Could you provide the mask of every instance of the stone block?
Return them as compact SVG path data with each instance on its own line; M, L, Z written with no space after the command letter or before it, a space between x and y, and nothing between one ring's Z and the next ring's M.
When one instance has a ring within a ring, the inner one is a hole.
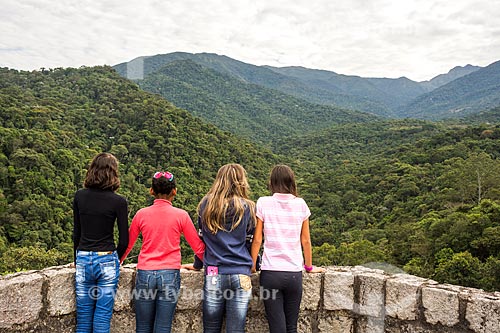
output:
M273 296L266 293L261 289L259 281L260 277L259 273L255 273L251 275L252 289L252 298L250 301L248 311L251 312L264 313L265 311L263 301L264 299Z
M466 309L466 313L465 317L468 323L469 328L474 332L479 333L494 333L500 332L500 297L497 297L493 294L473 294L471 293L467 302Z
M385 331L385 323L384 318L362 317L356 321L356 332L359 333L384 333Z
M384 289L386 276L382 274L372 273L362 273L357 276L359 283L359 314L366 316L372 316L370 317L380 318L384 316Z
M327 310L345 310L352 311L354 308L354 276L352 272L334 271L328 269L324 276L324 308Z
M72 313L76 311L75 280L75 268L65 267L64 268L43 270L41 273L47 278L48 284L47 294L48 314L51 316L58 316Z
M9 276L0 279L0 328L9 328L17 324L25 324L33 322L38 319L43 307L42 291L44 282L44 276L38 273L32 273L28 274L22 274L9 277Z
M352 318L344 316L340 313L327 312L319 318L318 328L318 332L323 333L354 333L354 322Z
M313 330L312 324L313 322L312 318L313 316L313 311L300 311L299 316L297 324L297 331L300 332L312 332Z
M268 323L266 317L264 313L248 313L247 316L245 331L248 332L269 332L269 328ZM201 329L199 332L203 331Z
M182 333L201 332L203 331L202 316L201 309L196 309L198 310L194 310L188 311L189 310L180 311L176 311L172 327L172 333Z
M116 296L115 298L114 311L122 311L131 309L131 303L132 299L133 291L135 287L135 276L136 272L134 267L128 267L122 266L120 269L120 276Z
M431 324L437 324L439 323L445 326L452 327L459 323L459 295L457 291L443 289L438 286L422 287L422 304L424 308L424 315L427 322Z
M181 285L179 298L177 306L177 310L188 310L201 309L202 300L203 294L203 289L204 273L201 271L193 271L181 270Z
M122 311L120 312L114 312L111 322L111 326L110 333L116 333L135 332L135 314L130 311Z
M419 290L426 280L409 275L403 274L397 274L392 278L387 279L386 284L386 313L388 316L402 320L417 320L418 314Z
M300 310L315 310L319 309L321 298L321 289L323 274L311 273L307 273L303 272L303 293L300 308Z

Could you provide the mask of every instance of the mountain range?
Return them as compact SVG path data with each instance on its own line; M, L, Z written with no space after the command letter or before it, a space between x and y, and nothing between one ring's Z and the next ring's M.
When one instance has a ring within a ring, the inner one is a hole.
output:
M496 62L484 67L468 65L451 69L448 73L439 75L429 81L417 82L404 77L395 79L385 78L365 78L358 76L339 74L331 71L312 69L301 67L286 67L258 66L246 63L221 55L206 53L195 54L180 52L160 55L139 57L129 62L119 64L113 67L121 75L135 81L144 89L161 94L174 103L178 103L170 92L169 84L161 81L162 87L153 84L150 76L155 76L155 82L160 83L159 76L166 75L160 73L165 66L169 66L168 75L179 84L187 79L183 75L221 75L220 79L225 80L231 79L231 87L240 89L251 84L259 86L261 90L270 89L316 105L324 105L364 112L387 118L413 118L433 120L448 118L460 118L467 115L487 110L500 105L500 62ZM197 74L186 72L186 63L181 62L189 60L209 70L202 73L198 70ZM188 105L178 104L190 111L199 114L206 111L190 109ZM186 85L202 89L207 95L206 86L198 87L192 81ZM184 68L172 76L176 66ZM199 77L199 81L209 81L208 77ZM211 96L218 101L220 96ZM185 92L185 100L189 93Z
M330 105L315 104L279 91L243 81L234 77L200 65L190 60L180 60L169 63L137 82L141 88L147 91L159 94L176 105L190 111L195 115L225 130L251 139L255 142L264 143L271 143L277 136L284 137L304 133L311 129L324 128L334 124L371 121L377 117L366 113L356 112Z
M109 151L119 159L121 184L119 191L128 201L131 214L151 203L148 189L151 175L157 170L168 170L175 174L179 191L173 204L186 210L195 218L197 205L207 192L219 167L226 163L241 163L247 171L252 200L270 194L266 188L271 166L280 163L290 165L295 172L300 193L310 208L311 245L315 264L347 266L378 262L392 263L410 273L440 282L498 291L500 287L500 264L498 236L500 229L500 124L500 107L470 114L462 119L436 122L411 119L389 119L369 113L316 103L242 78L243 74L250 78L250 70L256 70L254 81L266 82L258 73L261 69L270 77L281 80L278 86L285 88L286 82L315 91L314 84L305 82L305 74L313 76L307 69L288 69L288 75L250 65L232 68L241 72L239 76L203 65L192 59L178 59L156 67L123 65L121 70L136 70L135 82L125 79L110 67L60 68L30 72L0 68L0 274L26 269L37 269L67 263L73 260L71 205L74 193L81 186L89 160L98 152ZM439 92L445 97L459 81L470 85L466 91L480 99L495 90L496 63L457 78L441 77L451 81L422 95ZM406 79L365 81L361 78L344 78L346 87L350 79L371 86L399 88L398 82L406 82L414 88L419 86ZM187 243L181 243L183 263L190 262L193 255ZM226 131L204 121L202 117L224 127ZM221 68L218 55L211 60ZM189 106L188 111L178 107L182 102ZM330 82L326 74L317 81ZM367 98L374 105L383 105ZM132 256L138 256L138 246Z

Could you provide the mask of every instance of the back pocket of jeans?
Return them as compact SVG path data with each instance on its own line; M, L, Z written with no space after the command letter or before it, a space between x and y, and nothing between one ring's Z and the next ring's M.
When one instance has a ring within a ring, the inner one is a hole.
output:
M99 264L100 266L102 277L105 280L113 280L117 277L117 273L116 264L113 260L109 262L104 262Z
M251 278L250 276L239 274L240 287L244 290L247 291L252 289Z

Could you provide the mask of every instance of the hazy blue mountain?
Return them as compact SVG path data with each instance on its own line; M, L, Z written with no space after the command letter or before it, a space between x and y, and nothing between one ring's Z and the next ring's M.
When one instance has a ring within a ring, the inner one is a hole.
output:
M388 108L393 109L412 100L416 97L428 91L418 83L404 77L396 79L380 78L365 78L357 76L338 74L334 72L322 70L317 70L300 67L285 67L279 68L267 66L267 67L278 73L297 78L308 85L323 90L334 91L340 94L352 95L357 97L375 101Z
M378 100L372 99L361 94L356 95L345 89L337 90L327 86L323 88L316 86L311 86L309 82L304 82L299 78L279 73L264 66L257 66L249 64L221 55L206 53L195 54L179 52L168 54L137 58L127 63L119 64L113 67L121 75L133 80L140 79L158 70L165 65L176 60L191 60L203 66L237 78L246 82L278 90L290 95L301 98L314 103L328 105L334 105L345 108L362 111L384 116L392 116L392 112L388 106Z
M196 63L190 60L182 60L169 63L155 72L146 75L144 79L136 81L143 90L160 94L177 106L181 107L227 131L261 142L270 142L279 137L281 138L322 128L335 124L370 121L375 120L375 116L331 106L315 104L306 101L259 85L249 83L230 75L224 74Z
M408 104L399 108L398 115L404 117L435 120L435 119L454 118L461 118L470 114L490 109L500 105L500 60L476 71L458 78L428 93L421 95Z
M435 77L428 81L424 81L420 82L421 86L426 88L429 91L433 90L450 82L463 76L467 75L480 69L481 67L468 64L469 65L463 66L457 66L452 69L446 74L441 74Z
M499 105L498 96L498 79L493 64L485 68L470 65L453 67L448 73L439 75L428 81L416 82L404 77L395 79L383 78L365 78L357 76L339 74L332 71L310 69L302 67L289 67L255 66L221 55L206 53L195 54L180 52L137 58L129 62L113 66L121 75L134 80L143 79L159 70L169 63L180 60L190 60L200 65L245 83L257 85L264 88L270 88L315 104L332 105L353 110L357 110L390 118L408 118L439 119L451 117L462 117L469 114L486 110Z

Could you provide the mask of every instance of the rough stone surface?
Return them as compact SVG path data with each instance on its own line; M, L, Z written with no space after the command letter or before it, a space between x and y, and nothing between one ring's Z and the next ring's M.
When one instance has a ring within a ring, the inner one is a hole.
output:
M312 332L312 313L309 311L302 311L299 316L298 320L297 327L298 332Z
M386 318L385 329L385 333L472 333L472 331L462 327L457 326L452 328L440 325L434 326L424 322L404 322L396 320L393 318ZM498 333L497 331L493 331L490 333Z
M253 312L260 313L264 313L265 311L264 305L263 303L263 299L271 296L264 293L264 292L260 287L259 278L259 274L255 273L251 275L252 289L252 298L250 301L249 306L249 310L248 308L249 313Z
M404 274L397 274L392 278L388 279L386 282L386 315L402 320L416 320L418 315L418 311L419 289L423 284L425 280Z
M38 273L33 273L29 274L17 274L11 277L3 278L0 282L0 328L8 328L18 324L22 324L34 322L38 319L43 306L42 290L44 282L44 277Z
M135 268L128 265L120 268L120 275L114 307L114 311L121 311L125 310L130 309L132 300L132 292L135 286Z
M321 288L323 276L322 274L310 273L303 273L303 294L301 303L300 310L316 310L320 307L321 293Z
M76 311L75 300L74 280L75 268L65 267L64 268L54 269L49 268L40 272L46 277L48 284L47 297L48 307L48 314L51 316L70 314Z
M488 293L481 290L449 285L439 285L435 282L404 274L389 275L381 271L362 267L329 267L325 274L309 274L304 276L304 296L298 323L298 332L359 333L500 333L500 293ZM47 332L70 333L75 332L74 279L74 269L66 265L38 271L21 273L0 277L0 333L43 333ZM173 332L202 332L201 292L203 287L203 273L182 270L181 275L182 291L174 320ZM128 294L134 285L135 266L127 265L121 269L120 284L112 320L112 333L135 332L135 318L133 305ZM268 332L268 326L259 292L259 274L253 274L252 281L254 297L250 304L247 319L247 332Z
M428 323L435 324L439 323L448 327L452 327L459 323L459 297L456 291L443 289L436 286L422 288L422 304L424 308L424 312L425 318Z
M328 269L325 274L324 279L324 308L327 310L345 310L352 311L354 307L354 275L352 272L334 271Z
M359 287L359 314L372 317L379 318L383 317L385 312L384 307L384 290L386 277L384 275L372 273L362 273L358 275Z
M359 333L384 333L385 331L385 324L384 319L380 318L367 317L363 317L357 321L357 328L356 332Z
M339 313L330 312L323 316L319 319L318 330L321 333L353 333L354 331L353 319L346 316L339 312Z
M125 311L117 312L115 311L112 318L111 324L111 328L110 333L118 333L135 332L135 316L133 312L129 311Z
M479 295L471 294L469 301L467 304L465 317L468 322L470 329L478 333L500 333L500 298L493 295L477 294Z
M193 310L189 311L185 310L183 311L177 311L175 316L172 328L172 333L185 333L198 332L202 332L202 317L201 310Z
M181 270L181 286L180 293L177 306L177 310L197 309L201 309L202 296L203 288L203 281L204 277L203 272L199 271L192 272L194 271Z
M269 332L269 329L266 317L263 313L248 313L247 317L246 326L246 331L249 332ZM200 330L195 332L202 332L202 326L200 326Z

